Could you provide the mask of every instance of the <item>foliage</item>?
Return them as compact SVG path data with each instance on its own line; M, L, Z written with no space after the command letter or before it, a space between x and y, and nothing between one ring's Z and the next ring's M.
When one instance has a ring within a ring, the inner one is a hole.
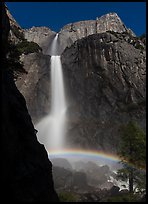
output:
M135 172L134 182L135 184L135 190L141 194L145 194L146 192L146 173L147 172L138 170L136 171Z
M18 51L20 54L20 55L23 54L27 54L41 51L42 49L41 48L37 43L33 42L29 42L26 40L25 40L21 42L16 45L16 47Z
M141 39L146 38L146 33L144 33L140 36L138 37Z
M8 67L14 71L14 74L17 78L17 74L20 73L27 73L25 69L23 68L23 64L24 63L20 62L20 55L23 54L27 54L31 53L38 52L41 50L42 50L39 45L33 42L28 42L27 40L23 40L23 41L15 45L16 44L13 44L10 40L8 43L8 50L6 62L7 63L7 67Z
M146 106L146 100L144 99L138 102L139 107L140 106Z
M20 57L20 53L17 48L16 45L14 45L10 40L8 43L8 51L6 61L5 63L7 64L6 67L10 67L8 68L16 72L21 72L26 73L26 71L23 67L23 65L20 61L19 59Z
M117 173L118 173L117 178L121 179L123 181L127 181L128 177L128 172L127 168L121 168L123 169L119 169Z
M65 191L61 192L58 194L60 201L61 202L77 202L79 198L79 196L71 192L63 192Z
M124 194L120 194L115 196L112 196L106 199L108 200L105 201L110 202L139 202L141 198L138 194L135 194L128 193Z
M140 36L139 35L139 39L144 43L145 46L146 44L146 33L144 33Z
M11 28L11 29L14 34L18 39L22 40L26 39L24 37L24 33L21 31L20 30L17 26L13 25Z
M135 47L137 49L144 50L144 47L140 44L136 44Z
M118 178L125 181L125 180L129 180L129 189L131 193L134 186L135 186L137 191L142 192L144 192L145 186L145 171L141 169L145 169L146 165L146 137L144 131L140 128L136 122L132 121L131 120L128 124L121 127L121 141L119 146L118 155L120 156L122 164L123 164L123 169L118 170Z
M121 140L118 153L120 157L127 161L129 163L137 167L144 167L145 169L146 153L146 137L144 131L140 128L136 122L132 121L131 121L126 125L122 126L120 130L121 130Z
M22 53L27 54L41 51L42 49L38 44L34 42L30 42L25 39L24 34L16 25L12 25L14 26L11 26L11 29L15 36L20 40L22 41L13 46L16 46L17 52L19 52L19 55L24 54Z
M132 36L129 32L126 31L121 33L116 32L112 31L106 31L109 33L113 35L117 38L121 40L124 40L135 47L136 49L140 49L142 52L145 48L146 42L146 35L144 34L139 37Z

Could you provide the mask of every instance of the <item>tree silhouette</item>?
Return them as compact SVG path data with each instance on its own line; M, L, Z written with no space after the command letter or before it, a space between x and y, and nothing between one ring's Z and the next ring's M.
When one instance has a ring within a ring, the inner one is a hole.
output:
M128 180L129 184L129 192L132 193L136 190L141 191L145 189L145 172L144 170L146 166L146 137L144 131L140 128L136 122L132 121L130 121L127 125L123 125L120 130L121 130L121 139L119 147L118 154L121 159L121 163L123 164L123 168L119 170L118 171L118 177L122 180ZM134 188L135 185L135 189Z

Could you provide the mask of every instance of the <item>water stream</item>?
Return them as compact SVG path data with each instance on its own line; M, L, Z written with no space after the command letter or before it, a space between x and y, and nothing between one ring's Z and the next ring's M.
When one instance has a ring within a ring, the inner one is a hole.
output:
M36 126L38 132L37 136L39 141L44 144L44 145L47 150L48 151L53 149L60 150L64 148L65 141L66 121L66 109L67 109L65 97L64 86L63 78L62 67L60 56L53 54L55 53L56 54L58 46L57 43L58 38L58 34L57 34L54 39L52 43L52 45L50 49L50 53L52 53L51 60L51 89L51 105L50 110L48 115L39 122Z

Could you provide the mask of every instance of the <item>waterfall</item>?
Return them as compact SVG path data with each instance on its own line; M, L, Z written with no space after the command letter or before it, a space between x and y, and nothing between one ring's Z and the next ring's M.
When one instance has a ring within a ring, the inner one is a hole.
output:
M47 49L47 54L50 54L51 56L55 55L56 57L58 50L58 42L57 44L58 38L58 33L57 33L52 42L51 47L50 45L48 51Z
M66 108L67 108L65 99L64 86L63 79L62 66L60 56L56 55L54 55L54 53L56 54L57 52L57 46L58 34L57 34L54 39L52 45L50 49L50 53L52 53L51 60L51 105L50 110L48 115L39 122L36 126L38 133L37 135L39 142L43 143L47 151L54 149L59 150L63 149L64 148L65 140L66 120Z

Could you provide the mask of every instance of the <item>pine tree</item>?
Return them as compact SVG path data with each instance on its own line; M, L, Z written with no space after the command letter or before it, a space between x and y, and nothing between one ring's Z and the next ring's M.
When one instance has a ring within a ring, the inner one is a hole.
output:
M132 121L131 120L128 124L121 127L121 142L120 142L118 154L121 159L121 163L123 164L123 168L119 170L118 171L118 177L122 180L128 180L129 184L129 192L133 194L134 188L134 184L136 187L136 189L141 190L145 188L145 171L142 169L145 169L146 165L146 137L144 131L140 128L136 122Z

